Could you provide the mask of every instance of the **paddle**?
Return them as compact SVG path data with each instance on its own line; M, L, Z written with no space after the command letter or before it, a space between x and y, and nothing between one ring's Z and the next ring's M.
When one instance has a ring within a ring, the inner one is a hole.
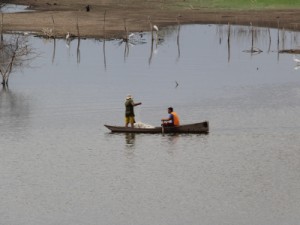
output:
M165 131L164 130L164 120L162 118L161 122L162 120L161 128L162 126L162 133L163 135Z

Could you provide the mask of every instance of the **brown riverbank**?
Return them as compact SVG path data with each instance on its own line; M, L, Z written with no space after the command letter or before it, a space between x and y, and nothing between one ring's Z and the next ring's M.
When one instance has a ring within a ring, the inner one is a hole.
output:
M31 12L8 14L4 14L2 18L3 28L4 32L13 31L33 31L42 34L43 29L52 29L54 35L58 37L64 37L68 31L77 36L79 30L80 36L100 38L105 36L110 37L121 38L125 36L125 27L128 32L149 31L151 28L150 24L155 24L160 27L177 24L238 24L249 25L250 21L254 26L278 27L287 29L300 30L300 9L271 10L247 10L231 11L218 9L212 9L197 7L187 4L182 7L172 7L185 0L143 1L129 0L125 1L113 0L102 1L92 0L88 1L74 0L47 1L45 0L12 0L13 3L29 5L31 9L35 9L37 11ZM86 9L89 4L89 11Z

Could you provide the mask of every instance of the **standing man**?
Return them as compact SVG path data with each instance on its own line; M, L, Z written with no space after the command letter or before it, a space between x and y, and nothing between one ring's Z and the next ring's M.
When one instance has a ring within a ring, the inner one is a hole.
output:
M162 123L162 126L179 126L180 124L179 118L176 112L174 112L172 107L169 107L168 110L169 116L170 117L161 119Z
M134 103L133 98L131 95L129 95L126 97L125 106L125 127L128 127L129 122L130 123L132 128L134 127L135 119L134 111L134 107L142 104L141 102L137 103Z

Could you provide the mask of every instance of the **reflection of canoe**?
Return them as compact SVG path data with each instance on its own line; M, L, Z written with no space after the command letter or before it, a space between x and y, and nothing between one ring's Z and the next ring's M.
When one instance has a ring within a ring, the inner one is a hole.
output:
M113 132L132 133L208 133L209 131L209 125L208 120L204 122L191 124L182 125L174 127L164 127L162 130L162 127L146 128L134 128L121 126L117 126L103 125Z

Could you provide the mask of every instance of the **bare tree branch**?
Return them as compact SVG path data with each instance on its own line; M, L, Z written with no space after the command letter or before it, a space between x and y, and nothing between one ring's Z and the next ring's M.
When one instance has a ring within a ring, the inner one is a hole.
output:
M2 77L2 83L3 87L8 85L8 81L10 74L19 69L29 66L30 62L39 55L29 46L29 45L27 37L22 36L18 35L8 35L4 37L4 38L0 43L0 73Z

